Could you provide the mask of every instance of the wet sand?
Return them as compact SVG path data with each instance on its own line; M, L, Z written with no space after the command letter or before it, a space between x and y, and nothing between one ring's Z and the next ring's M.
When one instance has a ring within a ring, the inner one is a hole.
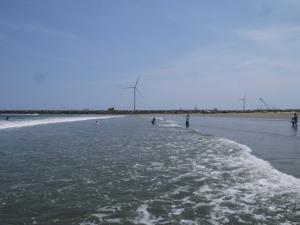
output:
M206 114L198 114L199 116L219 117L236 117L253 118L257 118L276 119L291 119L294 113L293 111L290 112L261 112L243 113L224 113ZM197 114L192 115L194 116L197 115Z

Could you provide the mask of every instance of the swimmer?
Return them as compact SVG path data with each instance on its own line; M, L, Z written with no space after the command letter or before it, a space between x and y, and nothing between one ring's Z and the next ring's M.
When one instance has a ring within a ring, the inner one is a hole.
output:
M152 120L152 125L155 125L156 119L154 116Z
M186 115L186 128L188 128L189 127L189 123L190 115L188 115L190 114Z

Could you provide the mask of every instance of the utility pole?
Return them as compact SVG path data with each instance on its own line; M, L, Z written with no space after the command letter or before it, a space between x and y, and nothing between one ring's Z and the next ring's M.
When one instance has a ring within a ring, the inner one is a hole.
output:
M241 99L240 99L243 103L243 111L247 110L246 109L246 102L247 100L245 94L244 97Z

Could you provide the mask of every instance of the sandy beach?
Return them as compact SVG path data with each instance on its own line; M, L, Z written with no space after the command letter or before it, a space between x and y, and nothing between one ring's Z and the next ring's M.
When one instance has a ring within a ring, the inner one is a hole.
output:
M278 119L291 119L294 113L293 111L290 112L258 112L240 113L224 113L206 114L197 114L200 116L219 117L237 117L254 118L259 118Z

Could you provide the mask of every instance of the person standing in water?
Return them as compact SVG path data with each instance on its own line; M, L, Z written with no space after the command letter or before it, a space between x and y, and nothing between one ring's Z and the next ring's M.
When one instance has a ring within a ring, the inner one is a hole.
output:
M292 119L291 123L292 121L292 127L297 127L298 118L297 117L297 113L294 113L294 117L293 115Z
M154 116L152 120L152 125L155 125L156 119Z
M186 115L186 128L188 128L189 127L189 123L190 115L188 115L190 114Z

